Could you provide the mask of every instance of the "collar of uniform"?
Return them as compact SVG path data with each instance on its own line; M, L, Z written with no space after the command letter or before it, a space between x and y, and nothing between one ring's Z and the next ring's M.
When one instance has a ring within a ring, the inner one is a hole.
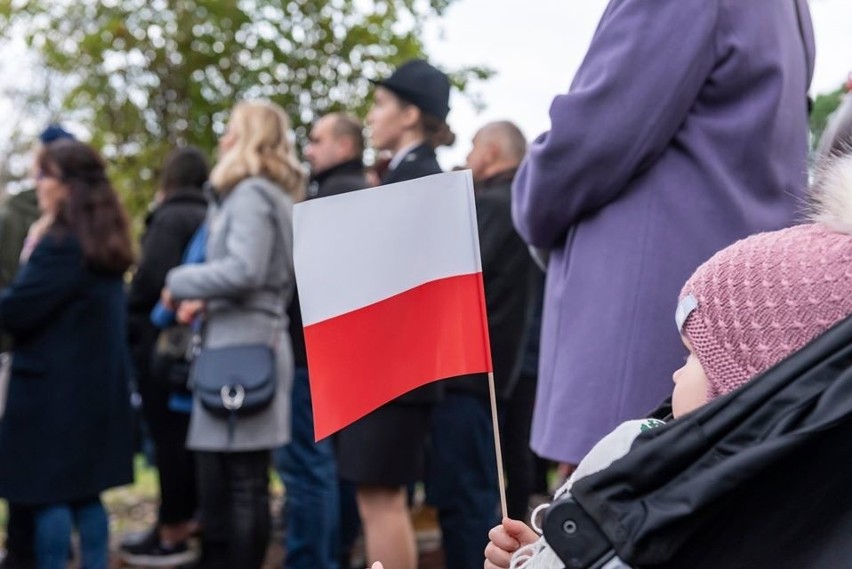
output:
M423 144L423 141L418 141L406 146L397 152L393 157L388 167L389 171L395 170L404 159L416 149Z

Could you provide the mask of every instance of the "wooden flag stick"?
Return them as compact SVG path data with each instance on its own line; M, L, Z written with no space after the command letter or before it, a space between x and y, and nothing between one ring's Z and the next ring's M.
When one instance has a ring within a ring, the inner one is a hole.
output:
M496 392L493 372L488 372L488 378L494 438L496 459L500 497L502 515L503 519L508 517L506 497L504 473L502 457L502 451L500 439L496 397Z

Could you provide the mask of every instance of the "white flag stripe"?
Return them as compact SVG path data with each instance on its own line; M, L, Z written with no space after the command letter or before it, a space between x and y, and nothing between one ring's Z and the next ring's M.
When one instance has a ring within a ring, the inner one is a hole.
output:
M452 276L481 272L472 178L469 170L430 176L418 179L305 202L294 207L294 261L304 324L309 325L362 308L431 281Z

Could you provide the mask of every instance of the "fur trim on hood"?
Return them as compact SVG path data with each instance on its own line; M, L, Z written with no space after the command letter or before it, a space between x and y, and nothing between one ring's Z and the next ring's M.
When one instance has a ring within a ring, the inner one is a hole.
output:
M812 189L813 203L809 217L811 221L822 224L835 231L852 235L852 152L825 160L817 169Z
M852 116L852 93L848 93L842 99L838 107L830 116L819 142L816 153L820 162L831 156L836 156L849 153L852 148Z

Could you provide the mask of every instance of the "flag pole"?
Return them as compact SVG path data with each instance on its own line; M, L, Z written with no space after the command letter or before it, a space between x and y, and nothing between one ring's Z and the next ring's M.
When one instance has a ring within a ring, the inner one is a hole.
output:
M488 378L490 399L494 438L496 459L502 516L504 518L508 518L505 486L504 471L502 457L502 451L500 438L496 399L496 392L493 372L488 372Z

